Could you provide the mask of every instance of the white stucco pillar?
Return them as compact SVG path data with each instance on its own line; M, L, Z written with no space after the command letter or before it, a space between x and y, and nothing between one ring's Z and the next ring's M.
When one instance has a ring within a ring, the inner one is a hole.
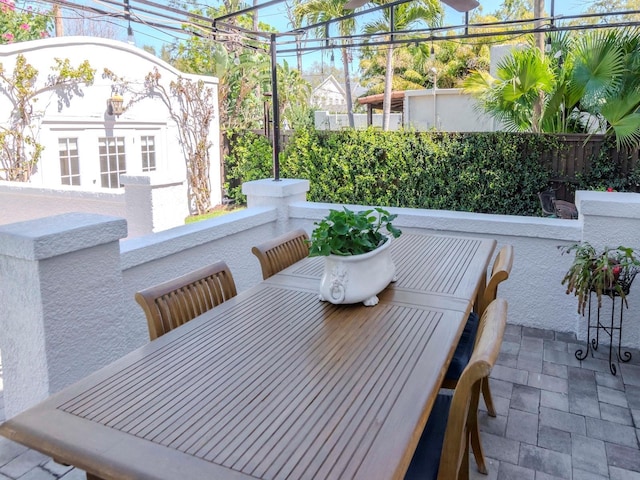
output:
M306 201L306 195L310 187L309 181L302 179L282 179L278 180L268 179L262 179L243 183L242 187L242 191L247 197L247 205L249 208L253 207L272 206L277 208L278 228L277 227L278 234L288 231L289 215L288 206L292 203Z
M120 180L125 190L125 197L127 221L129 228L129 238L138 237L184 225L185 219L189 214L187 191L186 181L169 181L151 174L138 176L130 175L121 175Z
M635 248L640 256L640 193L618 192L577 191L575 196L576 200L576 206L579 212L579 220L583 222L583 240L589 242L597 248L608 247L615 247L622 245Z
M127 316L124 310L119 240L127 235L126 220L119 218L93 214L71 213L0 226L0 342L3 370L5 413L10 418L55 392L122 356L131 349L127 344Z

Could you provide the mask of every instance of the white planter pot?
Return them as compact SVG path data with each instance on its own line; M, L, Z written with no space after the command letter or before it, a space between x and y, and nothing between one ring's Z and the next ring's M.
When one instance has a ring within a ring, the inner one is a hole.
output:
M391 236L387 241L374 251L359 255L345 256L330 255L325 258L325 267L320 286L320 300L338 304L350 304L362 302L369 307L378 304L378 295L390 282L395 281L395 267L390 254Z

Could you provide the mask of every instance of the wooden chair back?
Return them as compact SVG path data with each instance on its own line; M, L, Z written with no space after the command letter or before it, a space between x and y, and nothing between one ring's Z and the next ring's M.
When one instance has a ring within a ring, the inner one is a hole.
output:
M309 255L308 235L304 229L297 229L256 246L252 247L252 253L257 257L260 262L263 278L266 279Z
M454 392L446 428L438 473L438 479L447 479L468 478L469 462L469 427L478 406L481 383L490 373L498 357L507 320L507 303L505 299L499 298L490 303L486 309L481 319L478 334L478 340L471 358L460 378ZM459 476L466 469L467 475Z
M490 303L497 298L498 287L500 283L508 279L512 269L514 256L514 249L512 245L504 245L500 250L493 264L490 278L480 299L478 313L481 316Z
M135 300L143 307L147 320L150 339L153 340L204 313L214 307L237 295L235 283L228 267L225 262L219 261L211 265L199 269L185 275L135 293Z

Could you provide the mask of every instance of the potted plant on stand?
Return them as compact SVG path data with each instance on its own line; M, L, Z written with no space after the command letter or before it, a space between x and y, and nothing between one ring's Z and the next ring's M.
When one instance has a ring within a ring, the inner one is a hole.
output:
M567 285L566 294L573 293L578 299L578 312L584 316L586 310L588 314L587 343L585 350L580 349L575 352L575 357L584 361L590 348L597 351L601 330L610 337L609 362L611 371L615 376L617 368L612 362L612 348L614 340L614 332L618 333L618 348L616 353L618 361L627 362L631 359L631 354L627 352L621 352L621 346L623 307L628 307L627 298L631 285L640 268L640 262L635 256L632 248L621 246L614 248L607 248L597 251L588 241L566 247L560 247L564 253L574 253L574 259L569 269L562 280L562 285ZM600 314L603 303L603 297L609 297L611 301L611 321L606 324L602 323ZM597 315L592 319L591 304L592 295L596 295L597 305ZM615 298L620 298L619 323L615 323ZM596 333L592 338L592 331Z
M363 303L369 307L378 304L377 294L395 279L395 266L391 258L389 249L392 239L401 236L401 231L393 226L392 221L398 216L380 208L357 212L344 208L340 210L330 210L329 214L319 222L315 223L316 227L312 233L310 240L310 256L325 256L325 267L320 286L320 300L338 304Z

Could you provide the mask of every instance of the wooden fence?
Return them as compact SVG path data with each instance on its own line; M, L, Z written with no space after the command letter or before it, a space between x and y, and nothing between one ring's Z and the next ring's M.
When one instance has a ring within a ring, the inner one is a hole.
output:
M550 150L545 152L540 160L552 173L550 182L557 191L557 198L566 200L573 201L575 188L579 181L579 175L590 172L594 159L603 154L615 165L618 178L623 178L632 173L639 165L639 149L622 148L618 151L610 142L605 143L605 135L559 134L555 135L564 147ZM602 148L607 148L607 152L602 152Z

